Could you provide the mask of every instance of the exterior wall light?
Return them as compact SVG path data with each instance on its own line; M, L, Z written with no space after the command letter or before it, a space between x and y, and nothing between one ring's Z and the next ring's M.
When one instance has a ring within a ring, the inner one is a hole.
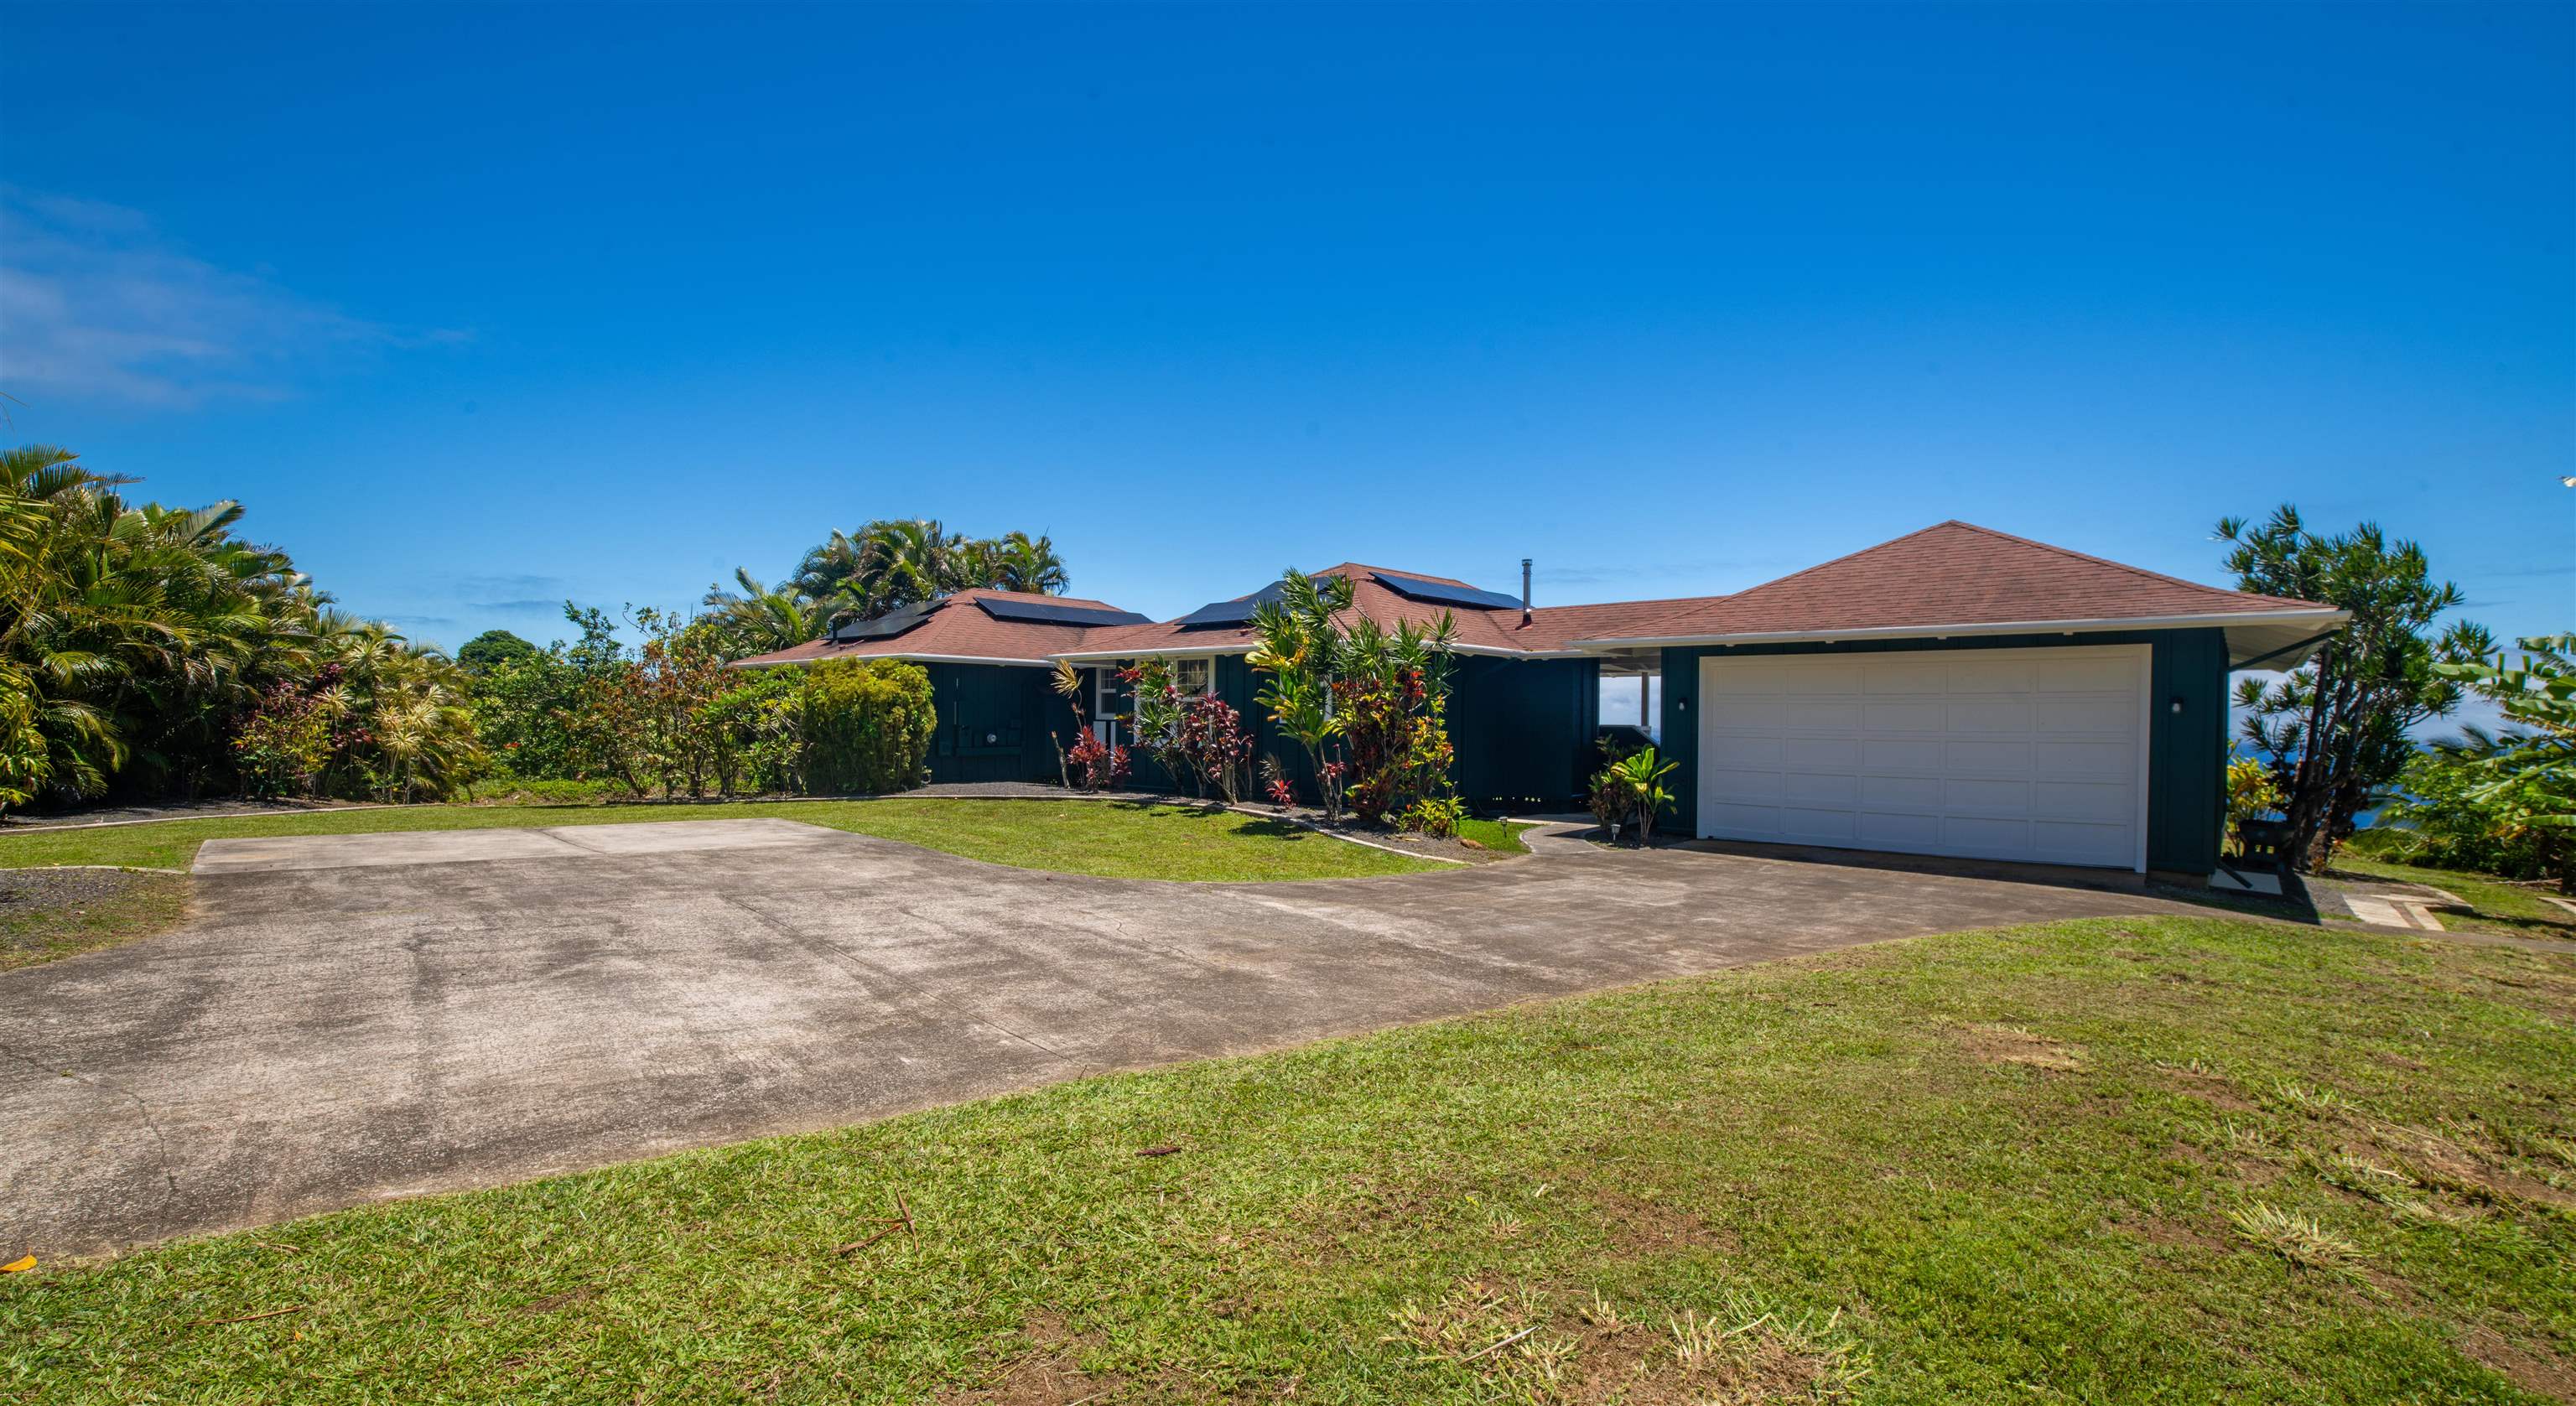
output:
M2169 712L2178 716L2184 712L2185 704L2184 698L2178 694L2169 698Z

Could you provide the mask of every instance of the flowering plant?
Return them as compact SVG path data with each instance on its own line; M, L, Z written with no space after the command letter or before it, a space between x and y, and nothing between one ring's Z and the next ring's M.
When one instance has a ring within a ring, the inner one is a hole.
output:
M1104 743L1096 734L1086 730L1066 755L1076 783L1084 792L1118 788L1130 778L1132 762L1124 745L1114 747Z

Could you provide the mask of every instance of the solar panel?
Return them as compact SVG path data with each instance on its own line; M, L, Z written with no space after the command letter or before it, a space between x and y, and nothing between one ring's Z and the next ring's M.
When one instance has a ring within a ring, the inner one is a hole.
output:
M940 605L936 600L900 608L878 617L844 624L833 629L831 636L832 642L850 642L898 636L921 624Z
M1482 609L1507 609L1520 607L1519 598L1498 593L1379 570L1372 574L1376 581L1409 598L1428 602Z
M1284 595L1284 582L1274 582L1251 595L1238 599L1210 603L1173 622L1178 628L1237 626L1249 623L1256 608L1262 604L1275 602Z
M1069 625L1093 626L1147 623L1150 618L1142 614L1099 607L1076 606L978 597L976 602L988 615L1000 620Z

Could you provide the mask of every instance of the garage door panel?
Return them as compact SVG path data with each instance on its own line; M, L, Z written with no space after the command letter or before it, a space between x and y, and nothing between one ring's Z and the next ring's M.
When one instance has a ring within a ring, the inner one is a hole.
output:
M1775 732L1788 720L1783 698L1774 695L1766 697L1738 697L1710 700L1704 703L1710 724L1723 729Z
M1859 847L1900 852L1943 853L1942 820L1937 814L1876 811L1867 811L1860 814L1854 843Z
M1714 832L1746 838L1769 840L1781 839L1779 807L1724 801L1707 807L1709 814L1703 821L1703 828L1714 827Z
M1863 745L1857 736L1819 737L1792 735L1785 738L1781 754L1783 765L1794 769L1855 772L1863 769Z
M1994 777L2024 777L2032 775L2033 746L2025 741L1950 740L1942 745L1942 768L1946 773Z
M1703 697L1713 699L1741 696L1777 696L1784 691L1787 673L1786 664L1746 661L1732 661L1732 667L1717 676L1704 680Z
M1700 830L1715 837L2088 865L2143 867L2146 646L2071 646L2061 649L1927 651L1919 655L1843 654L1702 662Z
M1823 804L1849 808L1859 802L1858 777L1848 773L1789 772L1781 775L1778 784L1779 799L1788 804Z
M1941 809L1947 812L1968 812L1986 815L2029 816L2033 807L2033 785L2026 781L2015 781L1950 778L1941 783Z
M2105 692L2125 694L2134 697L2138 683L2135 671L2138 667L2134 659L2072 650L2048 652L2060 657L2038 659L2033 665L2037 691L2043 694L2070 692Z
M2126 825L2104 824L2090 825L2040 820L2034 824L2034 842L2044 861L2077 865L2127 867L2131 858L2132 834Z
M2034 709L2030 699L2024 695L2004 697L1987 696L1953 697L1947 701L1946 724L1949 732L1996 733L2026 736L2033 726Z
M1947 663L1945 667L1945 691L1951 694L2028 694L2033 688L2034 669L2028 660L2008 658L1974 659L1962 656Z
M2138 717L2136 697L2095 694L2040 696L2036 705L2036 726L2042 734L2105 733L2121 737L2134 732Z
M1937 695L1910 695L1898 697L1870 697L1863 711L1862 726L1871 733L1913 733L1938 734L1945 728L1946 700Z
M2128 822L2134 809L2134 795L2127 785L2116 782L2081 782L2061 780L2048 780L2032 783L2030 805L2033 816L2055 819L2122 825Z
M1803 808L1784 806L1779 811L1781 830L1784 842L1848 847L1856 843L1855 811L1848 808Z
M2126 783L2134 780L2135 744L2131 741L2061 741L2050 740L2033 743L2033 764L2040 774L2051 776L2108 779Z
M1943 852L1966 855L2026 854L2032 846L2031 824L2028 820L1949 815L1941 817Z
M1784 717L1791 732L1819 732L1846 733L1856 730L1863 722L1863 703L1858 697L1847 695L1814 696L1792 695L1787 698Z
M1877 773L1939 775L1943 767L1944 743L1938 738L1872 738L1860 739L1860 770Z
M1769 804L1782 799L1781 773L1771 770L1728 769L1711 769L1707 773L1711 784L1729 798L1751 804Z
M1918 809L1929 812L1938 810L1942 802L1944 781L1937 777L1906 777L1871 774L1857 777L1860 805L1872 808Z
M1904 695L1915 694L1937 696L1946 693L1947 666L1943 662L1905 659L1894 656L1873 657L1863 667L1863 692L1872 695Z
M1793 743L1776 732L1768 735L1752 735L1721 733L1711 737L1702 757L1705 765L1722 769L1776 769L1786 763L1793 749Z

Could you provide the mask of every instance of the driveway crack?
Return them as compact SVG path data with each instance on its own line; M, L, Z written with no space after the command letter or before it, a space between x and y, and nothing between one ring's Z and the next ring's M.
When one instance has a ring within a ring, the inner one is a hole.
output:
M150 1105L142 1096L131 1089L102 1078L54 1068L13 1047L0 1044L0 1054L5 1054L40 1074L52 1077L67 1077L90 1087L120 1096L133 1102L144 1125L154 1140L159 1168L166 1182L165 1205L180 1193L166 1137L153 1115Z

